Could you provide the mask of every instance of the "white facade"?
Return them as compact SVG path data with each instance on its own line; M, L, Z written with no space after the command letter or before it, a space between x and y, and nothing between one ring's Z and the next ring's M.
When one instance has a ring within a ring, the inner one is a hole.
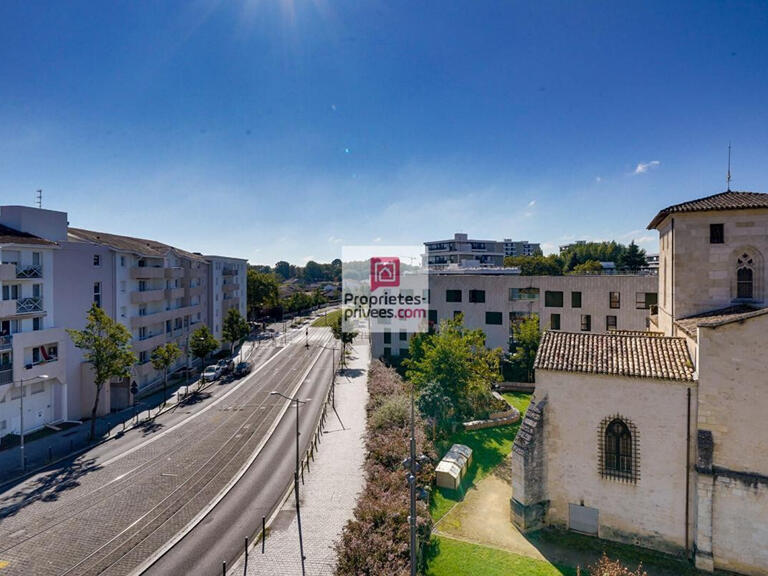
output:
M217 256L209 255L205 256L209 264L209 287L208 291L210 305L208 311L208 323L213 333L214 337L222 343L222 325L227 312L231 308L237 309L243 318L247 318L247 260Z
M522 241L514 241L510 239L504 239L503 243L505 256L517 257L518 256L531 256L538 252L541 252L541 248L539 243L530 243L526 240Z
M450 266L502 266L505 255L504 244L498 241L469 239L467 234L456 233L451 240L432 241L424 243L426 264L429 268L440 268Z

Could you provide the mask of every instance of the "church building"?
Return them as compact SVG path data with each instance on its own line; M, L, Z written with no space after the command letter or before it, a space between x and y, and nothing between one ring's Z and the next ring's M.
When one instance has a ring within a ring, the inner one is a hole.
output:
M523 531L555 526L689 557L698 568L709 571L717 569L748 575L768 574L768 313L765 258L768 253L768 194L729 191L661 209L647 227L660 233L658 305L652 308L648 331L615 331L605 334L552 331L544 332L535 362L536 393L515 442L512 456L513 486L511 510L512 521Z

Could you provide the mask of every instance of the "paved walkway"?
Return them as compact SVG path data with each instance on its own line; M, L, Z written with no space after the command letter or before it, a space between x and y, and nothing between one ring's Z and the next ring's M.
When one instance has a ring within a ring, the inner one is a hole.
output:
M302 529L304 546L306 574L310 576L325 576L334 574L336 555L333 546L351 515L364 482L362 465L364 458L365 403L367 399L367 374L369 362L369 348L367 340L356 343L346 373L337 377L335 406L343 425L333 412L329 412L324 432L314 462L310 461L310 472L305 474L305 484L300 488ZM301 574L297 524L294 498L290 495L269 527L265 545L266 553L261 555L261 542L249 551L247 575L293 576ZM228 570L227 574L242 575L245 569L242 557L239 563Z

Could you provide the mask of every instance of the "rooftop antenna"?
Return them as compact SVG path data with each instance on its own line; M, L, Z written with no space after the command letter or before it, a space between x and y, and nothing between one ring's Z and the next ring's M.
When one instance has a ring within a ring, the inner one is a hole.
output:
M42 207L42 189L38 189L36 192L36 200L37 206L40 210Z
M727 191L730 192L731 170L731 143L729 140L728 153L728 162L727 183Z

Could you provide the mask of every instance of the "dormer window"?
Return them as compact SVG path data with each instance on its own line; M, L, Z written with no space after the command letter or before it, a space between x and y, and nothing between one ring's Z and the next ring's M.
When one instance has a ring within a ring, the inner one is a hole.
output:
M710 244L724 244L724 224L710 224Z

